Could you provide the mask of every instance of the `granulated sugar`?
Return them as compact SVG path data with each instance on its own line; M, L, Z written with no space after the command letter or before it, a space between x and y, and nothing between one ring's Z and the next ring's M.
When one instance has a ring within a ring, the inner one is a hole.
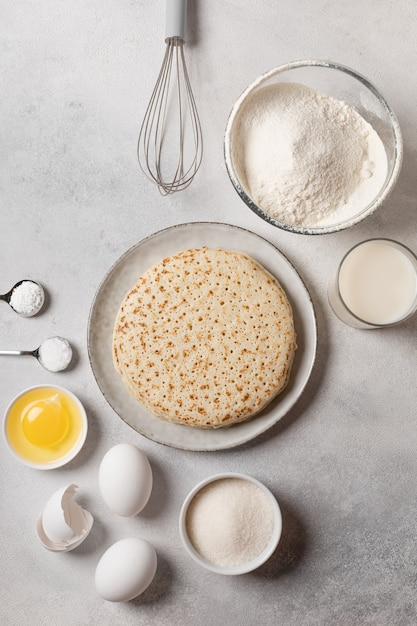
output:
M256 484L244 479L231 477L214 481L205 486L191 501L187 514L187 531L191 542L199 554L212 564L223 566L232 566L241 565L249 562L258 556L266 547L272 535L274 527L274 519L272 507L266 495Z
M384 184L387 171L387 158L383 144L376 132L353 108L344 102L324 95L300 84L280 83L258 89L245 100L236 118L233 134L232 152L238 176L252 199L266 213L284 223L301 226L326 226L337 223L355 215L372 201Z

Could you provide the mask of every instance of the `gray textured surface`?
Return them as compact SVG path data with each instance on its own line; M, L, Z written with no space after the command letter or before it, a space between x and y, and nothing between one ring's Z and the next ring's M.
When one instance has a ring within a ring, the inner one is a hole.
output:
M388 332L358 331L343 325L330 313L326 298L327 279L343 253L354 243L371 236L391 236L416 249L416 121L417 79L414 69L417 10L413 2L296 0L290 3L237 1L189 2L189 46L185 49L205 134L204 166L194 184L180 195L164 199L142 176L136 163L136 134L163 55L164 2L6 1L0 7L1 94L0 187L1 292L23 277L38 279L48 291L48 306L40 317L22 320L0 301L0 344L2 348L35 348L48 335L63 334L76 349L76 367L64 374L48 374L32 359L3 358L0 362L0 411L25 386L46 382L62 383L77 394L88 409L90 431L84 450L68 467L45 473L32 471L16 462L2 445L0 460L1 533L0 622L9 625L228 625L281 624L285 626L410 626L417 623L416 486L417 455L415 342L417 318ZM304 396L282 423L249 445L225 452L191 453L165 447L144 439L116 417L101 395L90 371L86 346L87 319L94 292L107 270L128 247L166 225L199 220L225 221L251 229L273 242L292 260L307 282L317 309L319 340L317 364ZM230 108L243 89L259 74L279 64L302 58L326 58L355 68L378 86L398 115L405 138L404 166L394 193L376 215L349 231L314 239L282 232L262 222L242 204L227 178L223 160L223 134ZM178 512L185 496L197 481L219 470L248 472L268 485L280 501L284 517L283 539L275 556L255 574L225 578L198 569L182 550L177 529ZM134 442L150 457L156 482L149 504L140 516L126 520L108 512L97 491L97 469L105 450L122 441ZM93 574L99 557L111 543L133 533L154 543L160 560L155 581L142 597L126 605L113 605L96 597ZM78 499L97 520L88 540L72 554L50 554L38 543L34 530L36 518L53 490L72 481L80 486Z

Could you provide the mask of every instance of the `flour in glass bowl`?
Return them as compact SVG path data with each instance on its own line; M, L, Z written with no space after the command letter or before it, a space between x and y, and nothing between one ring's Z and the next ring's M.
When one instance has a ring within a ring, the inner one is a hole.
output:
M237 173L249 196L264 212L283 223L306 227L329 226L354 216L372 201L384 185L387 173L387 156L382 142L375 130L359 113L343 101L327 96L301 84L279 83L258 89L244 101L237 115L233 132L232 153Z

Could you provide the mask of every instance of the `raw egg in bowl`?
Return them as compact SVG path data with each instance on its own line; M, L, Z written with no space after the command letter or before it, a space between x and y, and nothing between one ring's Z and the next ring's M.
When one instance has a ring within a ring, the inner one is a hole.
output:
M38 469L52 469L63 466L75 457L81 449L86 439L88 427L86 412L80 401L73 393L62 387L54 385L39 385L24 390L11 401L5 412L3 423L3 434L6 445L15 458L30 467Z

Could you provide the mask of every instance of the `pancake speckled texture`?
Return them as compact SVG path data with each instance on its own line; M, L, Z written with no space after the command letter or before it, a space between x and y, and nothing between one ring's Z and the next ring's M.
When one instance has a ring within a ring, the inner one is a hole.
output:
M296 349L296 337L291 306L280 283L256 261L245 253L205 248L182 250L160 261L145 272L122 301L115 325L113 339L114 364L130 394L151 413L168 421L201 428L220 428L249 419L258 413L285 388L288 382Z

